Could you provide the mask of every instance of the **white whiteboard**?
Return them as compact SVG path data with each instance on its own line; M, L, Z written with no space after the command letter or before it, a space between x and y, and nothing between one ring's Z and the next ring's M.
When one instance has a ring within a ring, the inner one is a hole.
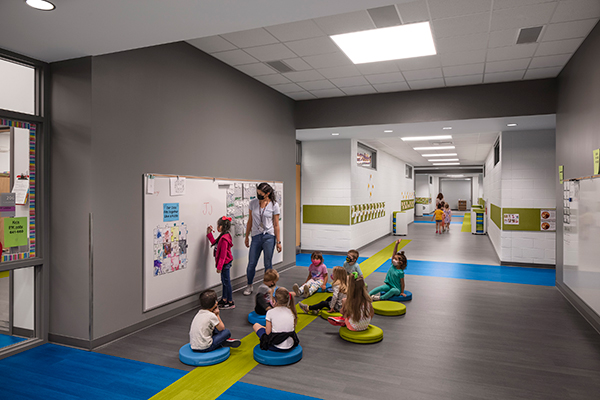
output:
M586 303L596 314L600 315L600 248L598 244L600 236L600 178L566 182L563 189L565 189L563 213L564 230L563 241L563 282Z
M217 220L227 214L232 215L237 224L244 220L244 215L233 215L236 209L242 213L247 213L243 206L238 209L233 204L242 205L244 201L243 196L255 195L255 185L263 181L216 180L211 178L185 177L185 195L172 196L170 192L170 182L171 176L144 174L144 227L143 254L144 312L186 297L203 290L220 284L220 275L216 273L213 250L206 236L206 229L210 224L216 229ZM245 247L243 236L245 229L236 231L232 225L234 244L232 250L234 261L230 271L232 279L246 275L249 249ZM280 220L280 240L283 240L283 182L269 182L276 192L281 209ZM175 221L165 220L165 204L173 204L167 209L179 211ZM283 253L274 252L273 265L283 261ZM232 197L233 192L243 198L234 202ZM262 256L257 266L257 270L264 268ZM148 184L155 186L149 191ZM242 190L245 183L247 190Z

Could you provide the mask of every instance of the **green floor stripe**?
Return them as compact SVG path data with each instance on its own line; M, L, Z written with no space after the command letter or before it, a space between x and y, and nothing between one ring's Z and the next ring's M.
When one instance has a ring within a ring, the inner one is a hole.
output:
M461 232L471 232L471 214L469 213L465 213L461 230Z
M242 344L238 349L231 349L231 355L225 362L212 366L196 368L151 398L155 400L167 399L172 400L194 399L215 400L255 367L259 364L253 359L253 349L259 343L259 339L253 331L241 340ZM373 272L390 257L395 243L394 242L359 265L365 277ZM299 312L297 321L296 332L300 331L315 320L316 316ZM332 294L329 293L317 293L302 301L307 304L312 305L324 300ZM407 245L411 240L403 240L399 246L399 250Z

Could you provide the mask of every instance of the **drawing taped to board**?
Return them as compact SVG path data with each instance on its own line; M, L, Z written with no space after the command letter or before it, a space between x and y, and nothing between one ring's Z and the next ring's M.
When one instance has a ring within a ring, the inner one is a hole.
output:
M158 226L154 229L154 275L155 277L187 268L188 263L187 256L187 241L188 231L187 226L183 223L175 223Z

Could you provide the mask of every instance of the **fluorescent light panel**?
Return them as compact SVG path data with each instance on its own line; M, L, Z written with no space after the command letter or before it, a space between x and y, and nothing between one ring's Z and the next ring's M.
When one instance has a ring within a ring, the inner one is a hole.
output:
M447 177L451 177L455 178L464 177L464 175L447 175Z
M412 149L419 151L420 150L444 150L455 149L455 146L435 146L433 147L416 147Z
M437 54L428 22L417 23L336 35L331 35L332 39L350 59L354 64L358 64L383 61L418 57Z
M425 157L442 157L453 156L457 156L457 153L446 153L442 154L423 154L420 156Z
M455 161L459 161L458 157L453 159L432 159L427 161L432 162L446 162Z
M460 165L460 162L450 162L446 163L433 163L434 166L439 165L437 166L448 165Z
M506 125L509 127L513 127L518 125L515 123L510 123Z
M436 136L427 136L407 137L400 138L404 141L422 141L435 140L452 139L452 135L440 135Z

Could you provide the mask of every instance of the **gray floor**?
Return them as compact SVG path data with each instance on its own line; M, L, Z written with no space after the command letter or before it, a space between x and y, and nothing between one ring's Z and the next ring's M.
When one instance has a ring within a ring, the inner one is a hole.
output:
M378 344L360 345L345 342L338 337L337 328L318 318L299 333L305 357L297 364L285 367L256 366L242 381L324 399L402 398L409 399L598 399L600 391L600 337L554 287L549 287L418 276L408 276L406 287L414 293L414 300L407 304L407 314L402 317L375 317L372 323L384 329L384 340ZM107 345L97 351L103 353L186 370L192 369L178 362L177 349L188 340L188 328L196 311L192 311ZM407 238L414 240L405 249L409 259L420 259L497 264L488 238L455 231L436 237L429 224L412 224ZM235 337L243 337L252 331L245 318L253 306L253 299L236 292L234 296L237 309L222 311L223 320ZM280 284L289 288L294 282L305 279L306 268L295 267L281 274ZM360 256L370 256L395 239L387 237L363 249ZM383 282L384 274L374 273L366 279L371 287ZM469 247L477 247L477 253L469 251Z

